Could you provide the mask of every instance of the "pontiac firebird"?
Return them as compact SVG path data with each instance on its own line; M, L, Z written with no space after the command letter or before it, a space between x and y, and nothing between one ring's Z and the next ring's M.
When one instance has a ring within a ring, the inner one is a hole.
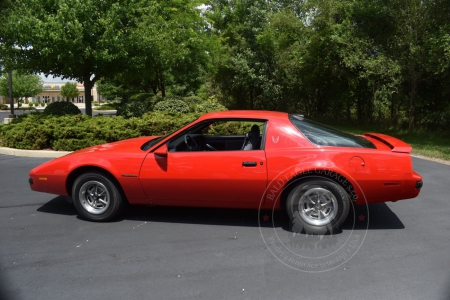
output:
M223 111L205 114L191 123L172 133L164 136L140 137L86 148L47 162L31 170L29 181L31 190L66 196L71 199L80 216L90 221L106 221L117 217L124 209L125 204L145 205L181 206L285 210L289 216L293 232L323 233L336 231L346 219L350 206L414 198L418 195L422 186L422 177L413 171L410 153L412 148L401 140L384 134L368 133L359 136L346 133L305 118L301 115L266 111Z

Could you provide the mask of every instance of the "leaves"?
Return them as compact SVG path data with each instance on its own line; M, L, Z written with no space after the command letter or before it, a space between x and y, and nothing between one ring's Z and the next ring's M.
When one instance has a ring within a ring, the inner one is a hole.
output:
M22 98L33 97L42 92L43 90L43 82L41 78L37 75L33 75L23 74L17 71L12 71L12 82L13 98ZM2 96L9 97L9 92L8 75L6 72L0 79L0 95Z

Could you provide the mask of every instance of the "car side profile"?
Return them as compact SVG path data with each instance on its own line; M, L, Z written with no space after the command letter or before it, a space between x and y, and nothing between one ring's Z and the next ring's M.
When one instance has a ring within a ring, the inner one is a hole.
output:
M307 119L301 115L267 111L224 111L205 114L191 123L168 135L135 138L83 149L45 163L31 170L29 181L32 190L71 197L78 212L83 218L93 221L107 221L114 218L123 211L125 204L142 205L178 206L286 210L291 222L292 230L296 232L325 233L337 230L346 219L350 206L414 198L418 195L422 186L422 177L413 171L410 153L412 148L401 140L383 134L369 133L359 136L349 134Z

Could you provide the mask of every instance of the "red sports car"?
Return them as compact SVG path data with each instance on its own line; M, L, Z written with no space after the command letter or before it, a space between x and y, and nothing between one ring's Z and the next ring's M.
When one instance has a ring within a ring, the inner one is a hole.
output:
M97 221L111 220L123 210L126 203L137 205L153 205L267 209L285 209L290 217L293 231L320 233L332 232L342 224L347 216L350 206L377 202L394 201L417 197L422 186L422 177L413 171L409 145L393 137L381 134L369 133L359 136L348 134L305 118L301 115L266 111L224 111L207 114L167 136L141 137L87 148L47 162L31 170L29 182L32 190L66 196L70 196L79 214L88 220Z

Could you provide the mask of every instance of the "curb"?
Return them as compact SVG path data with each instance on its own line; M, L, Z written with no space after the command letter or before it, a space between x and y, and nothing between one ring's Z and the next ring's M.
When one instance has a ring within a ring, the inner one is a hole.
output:
M48 158L57 158L68 154L72 152L69 151L65 151L43 150L26 150L3 147L0 147L0 154L13 156L22 157Z
M437 158L427 157L422 155L416 154L411 154L411 157L413 157L426 160L435 162L443 164L450 165L450 161L448 160L441 159Z

